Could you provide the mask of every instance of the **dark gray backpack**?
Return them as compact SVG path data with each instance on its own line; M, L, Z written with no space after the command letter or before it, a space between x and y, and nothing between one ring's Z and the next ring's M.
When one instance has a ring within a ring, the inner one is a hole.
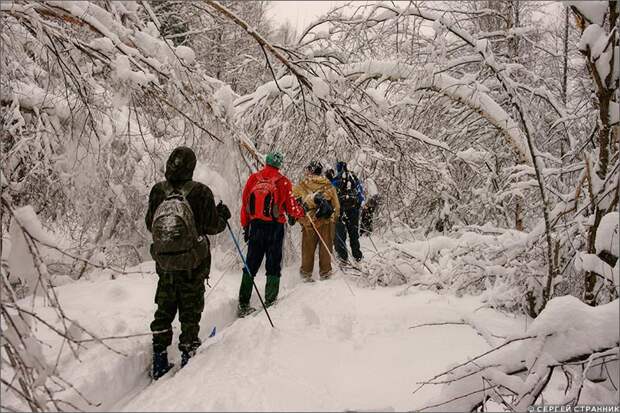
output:
M151 254L156 262L165 270L190 270L196 267L199 263L201 252L196 250L200 243L204 242L198 234L192 209L186 197L191 191L196 183L189 181L180 188L176 189L166 181L164 190L166 194L166 198L157 208L154 214L152 229L153 243L151 247Z

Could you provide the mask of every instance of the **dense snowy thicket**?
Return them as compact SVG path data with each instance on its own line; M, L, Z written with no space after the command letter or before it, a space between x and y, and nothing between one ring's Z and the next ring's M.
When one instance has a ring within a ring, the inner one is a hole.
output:
M585 377L592 366L618 367L618 335L620 148L620 3L615 1L517 2L502 1L422 2L381 2L337 7L295 36L287 27L277 28L267 19L267 2L159 1L4 1L0 3L0 89L2 217L2 391L16 395L33 410L68 409L53 393L70 385L44 356L35 332L37 323L46 322L23 303L23 297L43 296L56 314L55 332L76 355L84 340L100 340L63 312L54 287L106 271L113 278L146 259L150 236L143 223L149 188L162 177L165 160L175 145L192 145L199 158L195 179L206 183L237 215L244 178L262 163L262 154L277 148L285 154L285 172L296 182L310 159L320 159L327 165L343 159L367 183L383 197L366 259L355 273L360 285L431 289L442 294L477 294L486 306L535 318L526 337L508 337L478 363L465 363L428 382L450 384L432 404L453 409L477 409L489 400L517 410L535 402L556 371L569 369L571 378L563 404L578 401L583 387L602 382ZM478 392L460 399L485 380L497 393ZM591 342L570 335L591 328ZM224 257L230 244L219 238L215 243ZM294 237L288 238L287 253L295 255ZM565 340L576 341L574 347L557 348ZM582 327L558 323L564 317ZM616 329L606 327L615 316Z

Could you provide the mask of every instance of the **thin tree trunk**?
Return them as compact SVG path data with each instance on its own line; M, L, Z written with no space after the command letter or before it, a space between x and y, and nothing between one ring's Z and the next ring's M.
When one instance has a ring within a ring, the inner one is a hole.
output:
M599 153L598 166L597 170L591 172L597 174L600 179L604 181L607 174L609 159L609 139L610 135L609 114L609 105L611 97L611 91L604 90L597 94L599 101ZM592 254L596 254L595 242L599 225L605 212L599 208L598 204L597 193L592 190L592 200L594 212L594 221L588 232L587 252ZM597 283L597 275L593 272L587 272L585 276L585 284L584 301L588 304L593 306L597 304L594 294L595 287ZM594 66L592 70L597 70Z
M563 68L561 88L561 97L564 108L566 108L567 104L567 87L568 65L568 48L569 22L569 18L570 8L567 7L565 10L565 22L563 42ZM565 154L565 143L564 139L560 139L560 159L563 159ZM561 182L565 182L565 178L563 174L560 178ZM569 139L568 136L568 130L567 133L567 139ZM569 142L569 149L570 147L570 140Z
M562 102L566 107L567 103L567 86L568 64L568 46L569 24L569 17L570 9L566 7L565 14L565 21L563 45L564 46L563 57L563 69L561 89L561 94Z
M517 199L515 210L515 229L519 231L523 231L523 227L522 208L521 201Z
M589 46L584 52L587 67L592 78L595 90L599 115L598 146L599 152L595 170L590 170L589 165L587 171L589 175L590 195L594 217L594 221L588 232L587 243L587 253L596 253L595 242L598 229L603 216L607 211L599 208L597 196L599 189L593 187L592 175L596 174L600 180L605 181L609 165L610 134L611 130L609 115L610 104L616 90L611 75L614 71L614 55L610 60L611 66L607 78L601 78L594 61ZM592 272L586 272L584 281L585 285L584 300L588 305L596 305L594 290L597 283L597 275ZM618 14L616 10L617 1L609 1L609 24L611 28L618 23ZM613 52L618 34L614 32L607 47L611 47ZM579 21L584 19L573 5L571 8L575 13ZM582 31L586 28L582 26Z

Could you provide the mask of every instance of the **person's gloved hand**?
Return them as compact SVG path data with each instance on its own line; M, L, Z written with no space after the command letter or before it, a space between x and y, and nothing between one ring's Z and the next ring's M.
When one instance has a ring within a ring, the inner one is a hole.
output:
M326 199L324 197L323 193L319 192L317 192L314 197L314 201L317 206L321 205Z
M247 244L249 241L249 237L250 239L249 232L249 226L245 226L244 228L243 226L243 234L244 240Z
M295 224L296 220L295 218L289 215L288 218L288 223L291 227L292 226Z
M322 218L326 219L330 218L333 214L334 210L330 202L327 200L323 198L319 204L317 204L317 208L316 217L318 218Z
M231 213L228 207L221 201L220 202L216 207L217 214L225 221L226 221L231 218Z
M297 197L296 200L298 205L301 206L305 213L306 212L308 211L308 205L304 202L303 201L301 197Z

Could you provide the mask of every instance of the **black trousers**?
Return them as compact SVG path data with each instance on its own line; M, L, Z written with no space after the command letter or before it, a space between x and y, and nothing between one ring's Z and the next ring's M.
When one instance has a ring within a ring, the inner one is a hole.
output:
M239 293L239 303L242 305L248 305L250 301L252 293L252 279L257 273L260 268L264 257L266 258L266 272L268 283L274 276L278 282L281 275L281 266L284 235L284 224L276 222L267 222L259 220L254 220L250 223L249 230L249 238L246 262L251 274L248 274L244 267L242 280Z
M258 220L254 220L250 222L249 231L249 236L247 256L247 264L252 276L256 275L262 263L264 257L266 258L265 267L266 271L266 275L280 277L284 234L284 224L277 222L269 222Z
M335 249L339 258L343 261L348 261L348 253L346 244L347 236L348 234L352 254L354 259L358 260L362 259L362 253L360 249L359 236L359 223L360 215L359 208L354 208L342 211L336 226L335 243Z

